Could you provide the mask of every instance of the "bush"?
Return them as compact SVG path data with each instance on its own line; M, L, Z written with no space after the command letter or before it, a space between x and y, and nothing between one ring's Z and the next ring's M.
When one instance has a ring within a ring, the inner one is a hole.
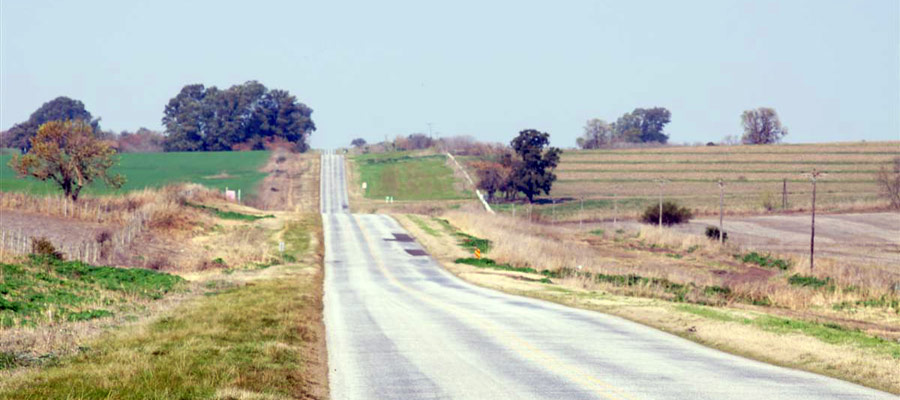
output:
M821 279L813 276L805 276L796 274L789 277L788 281L791 285L805 287L820 288L831 284L832 282L831 278L826 277L825 279Z
M685 207L681 207L676 203L672 201L664 201L662 208L662 223L667 226L684 223L688 222L693 216L691 210ZM643 214L641 220L646 223L651 224L659 224L659 204L655 204L648 207Z
M719 235L720 231L718 227L714 226L707 226L705 231L705 235L709 238L713 240L719 240ZM728 240L728 236L727 232L723 231L722 230L722 238L723 242Z
M36 255L45 256L54 259L59 260L63 260L63 254L57 250L50 240L45 237L39 237L37 238L32 238L32 246L31 253Z
M770 212L775 210L778 206L774 195L770 192L765 192L760 196L760 201L762 206L765 210Z

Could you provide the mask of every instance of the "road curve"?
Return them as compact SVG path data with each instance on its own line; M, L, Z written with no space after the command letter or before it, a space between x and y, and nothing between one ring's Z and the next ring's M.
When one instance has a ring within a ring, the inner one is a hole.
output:
M663 332L608 315L510 295L470 285L447 272L425 253L396 221L385 215L357 215L349 213L342 155L324 153L321 166L321 203L325 240L325 312L331 397L335 399L792 399L895 399L891 395L823 376L769 365L720 352Z

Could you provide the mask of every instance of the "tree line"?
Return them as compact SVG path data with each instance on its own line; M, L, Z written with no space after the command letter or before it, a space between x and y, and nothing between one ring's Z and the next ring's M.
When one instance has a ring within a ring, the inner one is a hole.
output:
M187 85L165 105L162 120L165 129L162 133L144 128L132 132L124 131L118 134L100 129L100 118L95 118L85 107L81 101L62 96L45 103L29 116L28 120L16 124L0 136L0 146L21 149L27 152L31 149L30 139L36 136L39 129L43 124L54 121L80 121L88 123L95 138L106 141L108 145L120 151L201 151L258 150L274 147L283 147L302 152L309 149L308 137L316 128L311 116L313 110L298 100L286 90L269 89L256 81L249 81L223 90L198 84Z
M583 129L583 135L576 139L576 144L583 149L611 148L646 143L667 144L669 137L664 131L665 125L671 121L671 112L663 107L655 107L650 109L637 108L631 112L623 114L617 121L610 123L602 119L593 118L587 121ZM741 115L741 125L744 132L739 141L730 136L725 137L725 144L772 144L780 142L788 132L787 128L783 127L777 113L773 108L759 107L760 108L744 111ZM715 144L709 141L709 145Z

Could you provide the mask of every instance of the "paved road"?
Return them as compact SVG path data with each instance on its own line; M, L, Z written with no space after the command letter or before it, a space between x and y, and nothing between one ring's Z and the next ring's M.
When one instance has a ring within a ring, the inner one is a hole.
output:
M501 293L471 285L450 274L424 253L397 222L385 215L349 214L342 156L327 154L322 156L322 207L326 246L325 311L331 396L336 399L645 399L892 399L896 397L830 378L768 365L719 352L680 338L615 317Z

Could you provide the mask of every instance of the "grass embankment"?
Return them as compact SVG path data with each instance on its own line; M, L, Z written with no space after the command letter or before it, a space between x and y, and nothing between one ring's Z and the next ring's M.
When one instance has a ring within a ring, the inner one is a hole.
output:
M279 236L286 241L287 252L298 263L257 270L211 275L202 286L204 294L186 302L157 319L111 332L85 346L86 350L77 355L60 360L59 364L18 374L0 383L0 398L61 399L68 398L109 399L258 398L326 398L327 389L324 350L324 328L321 323L321 224L318 215L305 215L303 219L286 223Z
M199 183L210 188L221 190L227 187L231 189L241 189L244 196L250 196L254 194L258 185L267 174L259 171L265 164L270 155L269 151L250 151L246 152L179 152L157 153L120 153L120 164L112 169L113 173L123 174L128 182L120 189L114 191L98 181L84 189L83 194L96 195L114 194L147 188L161 187L169 184L187 182ZM54 184L29 178L18 178L13 170L7 165L12 156L5 154L0 156L0 191L23 192L42 195L47 194L59 194L59 189Z
M462 199L469 197L454 188L454 177L452 169L446 165L447 158L444 154L418 156L411 152L393 152L389 153L359 155L353 158L359 173L358 181L366 183L365 197L373 199L383 199L387 196L393 196L396 201L419 200L439 200Z
M738 253L702 238L687 240L676 246L662 238L621 234L568 237L564 228L535 225L482 215L469 221L460 213L449 213L450 220L421 217L399 219L429 251L453 273L473 283L503 291L618 315L725 351L777 364L828 375L900 394L900 375L895 373L900 357L900 345L894 331L900 310L894 296L884 295L878 285L868 286L862 281L850 286L844 273L835 278L819 274L837 271L818 271L815 277L795 269L797 264L770 254ZM489 258L471 258L472 246L460 243L457 226L466 225L466 232L490 238ZM427 225L438 236L427 233L420 225Z

